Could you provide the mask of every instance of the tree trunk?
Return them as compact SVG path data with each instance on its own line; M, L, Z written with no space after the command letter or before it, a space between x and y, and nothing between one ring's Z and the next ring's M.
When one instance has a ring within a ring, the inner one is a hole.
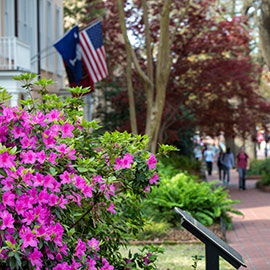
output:
M269 69L270 69L270 1L268 0L262 0L261 7L261 15L259 27L260 43L260 45L263 57Z
M129 109L131 128L131 132L134 134L138 134L136 117L135 102L134 97L134 93L132 84L132 80L131 57L127 49L127 81L128 91L129 105Z

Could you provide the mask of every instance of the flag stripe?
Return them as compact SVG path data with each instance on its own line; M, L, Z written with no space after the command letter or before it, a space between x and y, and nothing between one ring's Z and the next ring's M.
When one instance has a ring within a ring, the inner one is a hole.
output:
M106 71L104 67L104 64L102 60L103 59L103 55L100 53L100 49L97 49L96 52L99 60L101 71L102 69L102 76L103 78L106 77Z
M94 83L98 82L98 79L93 71L93 66L91 66L91 61L90 63L87 59L87 54L86 56L83 46L82 49L82 60L85 64L87 71L88 74ZM86 62L85 60L86 58Z
M106 75L108 75L107 64L106 66L106 62L105 58L106 60L105 53L105 49L103 45L101 48L101 50L103 57L104 64L106 71Z
M102 68L104 72L105 76L104 79L107 75L107 71L105 59L102 49L103 46L97 50L97 52L99 56L100 62L101 62Z
M95 66L95 70L94 70L97 75L100 81L104 76L104 74L102 72L99 59L98 58L97 52L95 50L90 39L88 37L83 31L82 34L82 35L85 42L86 50L87 51L91 54L92 57L90 58L89 56L88 60L93 62L93 66Z
M83 38L80 39L82 43L81 44L81 45L85 52L85 56L86 56L84 60L90 64L92 68L93 73L95 74L96 79L95 83L96 82L102 79L99 72L93 53L91 49L88 45L89 45L85 35L83 31L81 34L81 37Z

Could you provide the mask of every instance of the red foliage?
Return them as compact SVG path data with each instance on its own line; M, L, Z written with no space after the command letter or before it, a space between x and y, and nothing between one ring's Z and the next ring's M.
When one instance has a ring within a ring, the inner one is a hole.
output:
M257 92L260 70L251 60L249 56L249 46L250 38L245 19L236 16L232 21L225 20L219 21L215 18L208 17L208 5L211 1L198 1L197 6L192 6L180 26L180 30L172 47L173 64L167 89L165 106L160 135L160 141L168 143L178 140L177 129L190 125L198 127L202 131L213 135L223 130L228 137L237 134L253 133L256 124L267 120L270 111L270 107ZM108 56L108 65L111 76L119 76L119 85L125 86L125 61L126 55L119 25L115 0L106 0L107 15L103 23L103 28L106 39L106 52ZM141 0L135 0L133 6L127 4L126 8L127 26L136 38L135 42L136 52L141 65L146 71L144 54L145 50L144 41L144 27L141 15ZM142 83L134 71L133 82L135 92L137 115L137 122L139 126L139 131L143 134L145 125L145 101ZM161 9L160 1L152 1L149 11L151 36L153 45L157 45L159 37L159 13ZM126 109L128 105L127 93L123 92L112 100L117 109L121 111ZM185 5L185 1L173 0L173 7L177 10L181 10ZM195 120L191 121L183 116L183 107L194 116ZM180 14L176 12L171 18L172 29L176 23L175 18ZM121 127L121 129L131 130L128 122ZM154 58L153 62L154 70L156 62Z

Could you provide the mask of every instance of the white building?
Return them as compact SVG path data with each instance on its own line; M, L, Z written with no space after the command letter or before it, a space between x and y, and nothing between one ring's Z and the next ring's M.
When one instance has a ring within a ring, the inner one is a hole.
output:
M26 72L30 72L40 74L42 78L52 79L56 82L50 90L50 92L59 93L59 90L63 88L64 82L63 76L64 74L61 56L57 53L52 44L63 35L63 0L0 0L0 86L4 87L13 96L10 102L12 106L18 105L18 100L24 98L24 90L20 87L20 83L11 79L16 75Z

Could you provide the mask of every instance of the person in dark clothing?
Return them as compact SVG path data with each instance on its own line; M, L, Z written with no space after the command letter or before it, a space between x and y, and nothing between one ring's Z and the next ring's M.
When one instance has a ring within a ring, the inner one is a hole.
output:
M219 180L222 181L222 172L224 171L224 167L221 161L221 159L224 153L222 150L221 148L218 154L217 163L219 175Z

